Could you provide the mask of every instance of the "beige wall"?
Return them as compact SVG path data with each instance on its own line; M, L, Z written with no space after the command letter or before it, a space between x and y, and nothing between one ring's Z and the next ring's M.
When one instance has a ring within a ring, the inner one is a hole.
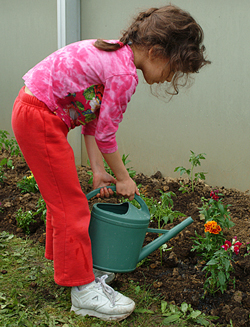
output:
M198 170L208 172L206 179L208 183L215 186L235 187L246 191L250 186L249 166L250 162L250 113L249 106L250 100L249 61L250 45L249 38L250 22L249 18L250 2L246 0L237 1L231 0L177 0L171 2L189 11L197 20L204 30L207 53L212 65L203 69L195 78L195 83L190 89L184 90L169 103L165 103L152 96L140 73L140 84L129 105L118 132L118 143L121 154L128 154L136 171L151 175L159 169L165 176L179 177L174 171L175 167L182 165L188 168L188 162L190 150L199 153L203 152L207 154L206 159ZM139 10L148 7L156 6L168 3L164 1L136 0L138 1L127 0L125 6L123 0L106 0L101 2L97 0L82 1L82 38L118 38L120 31L126 27L132 15ZM86 162L86 153L83 148L83 163Z
M0 99L1 97L0 110L1 114L0 125L0 130L6 130L12 133L11 128L11 112L13 103L19 91L23 84L22 77L28 70L52 52L57 49L57 21L56 0L0 0L0 36L1 44L0 67L1 71L0 78Z
M174 171L175 167L181 165L188 167L190 149L197 153L205 152L207 156L200 169L208 172L207 183L216 186L235 187L244 191L248 189L250 184L249 170L250 154L249 148L250 128L250 114L249 69L248 58L250 51L249 33L250 27L249 13L250 7L249 0L177 0L173 3L189 11L198 21L204 29L207 52L212 65L203 69L195 78L195 84L188 90L184 90L168 104L150 95L150 90L139 73L140 82L136 93L132 98L117 135L120 152L128 154L136 171L151 175L159 169L166 176L179 177ZM11 131L11 111L14 100L23 83L21 77L30 68L49 54L57 49L57 0L0 0L1 71L0 78L1 112L0 129ZM109 0L81 0L81 38L118 38L122 29L126 28L131 18L138 10L167 3L163 1L139 0L135 1ZM86 163L86 152L83 145L82 164ZM78 148L77 157L82 152Z

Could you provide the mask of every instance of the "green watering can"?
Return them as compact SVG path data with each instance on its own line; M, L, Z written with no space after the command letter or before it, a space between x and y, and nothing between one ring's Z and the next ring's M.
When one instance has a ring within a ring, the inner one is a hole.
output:
M117 204L107 203L98 203L94 204L92 209L89 230L92 245L93 267L105 271L120 273L129 272L135 270L138 263L189 225L194 221L190 216L176 226L169 230L155 229L148 228L150 220L150 214L147 206L140 196L135 194L135 199L139 204L141 208L137 208L129 202ZM147 232L163 234L147 245L142 247ZM87 199L90 199L100 192L100 188L87 194ZM110 187L114 191L116 190L115 185Z

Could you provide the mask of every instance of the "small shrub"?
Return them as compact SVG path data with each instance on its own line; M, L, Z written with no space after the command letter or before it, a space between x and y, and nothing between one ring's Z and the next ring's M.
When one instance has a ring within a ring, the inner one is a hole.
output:
M23 211L21 208L17 211L16 216L17 226L23 229L23 230L26 234L30 234L29 224L34 223L37 221L33 218L33 214L32 211L28 211L24 212Z
M191 164L191 168L189 169L187 169L182 166L176 167L174 171L175 172L180 172L180 175L184 174L184 173L188 175L188 176L191 181L191 188L192 192L194 191L194 187L196 183L198 180L199 179L205 180L205 172L200 172L194 173L194 168L198 166L198 165L201 166L200 160L205 160L205 155L207 154L203 153L197 155L196 156L194 152L190 150L191 153L189 161ZM189 188L188 185L185 185L181 182L180 181L181 186L179 190L183 192L181 193L189 192Z
M11 153L10 154L11 156L16 155L17 157L20 153L22 155L18 144L15 138L13 137L9 138L9 134L10 135L7 131L0 130L0 150L2 150L4 149Z
M32 173L31 174L31 175L27 177L28 176L24 176L22 180L21 181L17 183L17 187L21 189L21 193L35 193L39 191L39 189L35 179Z

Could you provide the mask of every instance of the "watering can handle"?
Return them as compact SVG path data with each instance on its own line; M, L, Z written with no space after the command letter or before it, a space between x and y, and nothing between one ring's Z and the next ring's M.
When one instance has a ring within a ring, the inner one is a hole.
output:
M142 209L138 209L141 210L147 213L148 214L150 214L148 208L146 204L141 197L136 194L135 195L134 199L140 204L141 208ZM89 200L100 192L101 188L97 188L99 189L96 189L92 191L86 195L87 199L88 200ZM107 188L109 188L113 190L114 191L116 191L116 186L107 186Z

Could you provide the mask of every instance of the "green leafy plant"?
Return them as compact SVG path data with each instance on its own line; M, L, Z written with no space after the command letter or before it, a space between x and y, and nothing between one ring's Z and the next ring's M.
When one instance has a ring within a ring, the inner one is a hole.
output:
M198 166L201 166L201 164L200 160L205 160L205 155L207 154L203 153L197 155L196 156L194 152L190 150L191 153L189 161L191 164L191 168L189 169L187 169L182 166L176 167L174 171L175 172L180 172L180 175L187 174L189 178L191 181L191 188L192 192L194 191L194 187L196 183L198 180L199 179L205 180L205 172L200 172L194 173L194 168ZM179 190L183 192L181 193L189 192L189 187L188 185L184 185L184 183L180 182L181 186Z
M35 193L39 191L39 189L35 179L32 173L31 174L30 176L24 176L22 180L21 181L17 183L17 187L21 189L21 193Z
M246 255L245 253L244 257L250 255L250 242L247 242L246 245Z
M40 197L37 203L36 208L37 206L37 211L33 214L34 216L37 215L41 215L41 219L46 223L46 217L47 209L46 204L43 198L41 197Z
M0 163L0 182L3 183L5 178L6 178L4 174L4 170L5 168L14 169L14 167L11 159L5 158L3 158Z
M194 310L191 306L191 305L184 302L181 304L180 308L175 305L171 303L167 303L166 301L162 301L161 304L161 308L162 314L165 318L166 317L163 321L164 326L165 325L169 325L173 326L173 323L175 324L174 326L186 326L187 324L192 325L210 326L210 324L209 320L214 320L220 318L216 316L206 316L205 314L198 310Z
M8 151L9 151L11 156L15 155L17 156L22 153L21 152L19 147L17 143L15 138L13 137L9 138L9 134L10 135L7 131L0 130L0 150L4 149Z
M171 224L174 220L175 219L185 215L181 212L172 210L174 205L172 197L176 196L177 195L173 192L169 191L171 192L164 193L163 191L159 190L160 194L161 192L160 200L157 205L153 205L150 209L150 213L153 221L154 219L157 223L158 229L162 229L164 225L165 225L170 222ZM163 245L159 248L160 252L161 264L162 266L162 252L167 250L163 243Z
M243 243L237 242L237 237L233 237L232 243L229 241L225 241L225 244L221 246L219 250L215 252L212 258L207 263L203 270L205 270L207 279L204 284L204 289L206 293L207 290L210 294L214 294L220 290L223 294L227 287L230 282L235 283L235 279L231 279L230 274L234 269L232 265L233 258L233 254L239 255L239 249Z
M110 174L111 176L115 177L114 173L112 171L108 165L104 158L103 159L104 167L106 172ZM127 155L123 154L122 159L122 161L125 167L132 161L127 159L129 155ZM136 175L136 171L132 169L134 167L129 167L127 168L126 168L128 172L130 177L132 178ZM93 172L91 171L89 171L87 172L90 177L89 181L88 182L89 184L93 184ZM90 164L89 159L87 162L89 166Z
M223 205L221 197L224 195L217 190L210 192L210 199L201 198L203 205L200 209L200 217L206 221L204 225L205 229L205 237L198 235L196 231L195 232L194 244L191 251L197 251L198 255L201 255L206 262L211 259L215 251L216 251L224 244L225 238L223 235L223 230L228 229L234 226L234 224L230 218L230 213L228 209L230 205Z
M174 206L172 197L176 197L176 193L169 191L171 192L164 193L163 191L159 190L160 194L161 192L160 200L157 205L154 205L150 211L151 215L152 215L154 220L157 221L158 229L160 229L165 225L170 222L171 223L177 218L186 216L184 214L178 211L174 211L173 208Z
M33 217L33 212L31 211L22 212L24 211L21 208L17 211L16 216L17 225L20 229L21 227L26 234L30 234L30 230L29 227L31 223L35 223L36 221Z
M228 252L225 253L229 246L233 248L236 254L238 249L237 245L242 244L240 243L236 244L234 239L233 245L224 238L223 231L224 229L228 229L234 226L234 224L230 218L230 213L228 209L229 205L223 205L221 195L218 190L215 190L210 193L210 199L201 198L203 205L200 209L201 219L205 220L204 228L205 236L198 235L196 231L195 232L194 243L191 251L197 251L197 254L201 256L205 260L206 264L203 270L206 270L206 279L204 286L205 293L208 292L213 294L220 290L222 293L226 290L227 286L230 281L230 273L233 269L231 264L232 258L232 253Z
M0 183L3 183L5 178L7 178L4 176L4 172L0 163Z
M201 218L204 218L206 222L210 220L214 220L215 221L220 225L222 229L226 228L230 228L234 226L234 223L231 221L229 207L231 206L230 204L226 205L222 203L224 195L217 190L215 190L210 193L210 199L206 199L202 196L201 200L203 204L202 208L200 208L200 212Z

